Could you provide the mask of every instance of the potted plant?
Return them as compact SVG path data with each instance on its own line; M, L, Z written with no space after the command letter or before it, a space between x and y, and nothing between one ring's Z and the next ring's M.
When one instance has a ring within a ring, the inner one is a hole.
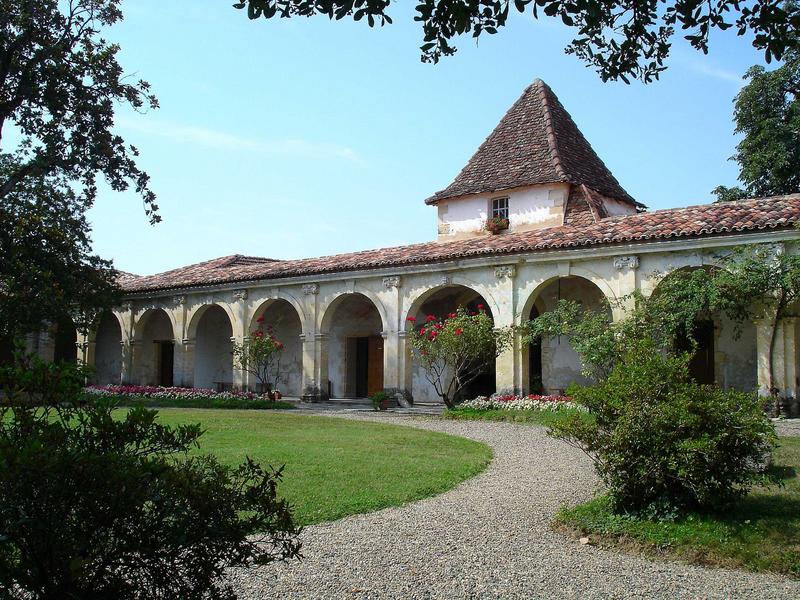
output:
M509 226L509 219L497 216L487 219L485 227L486 230L493 234L496 234L504 230L507 230Z
M385 392L381 391L376 393L371 396L371 400L373 405L373 409L377 411L384 411L388 409L390 404L390 396Z

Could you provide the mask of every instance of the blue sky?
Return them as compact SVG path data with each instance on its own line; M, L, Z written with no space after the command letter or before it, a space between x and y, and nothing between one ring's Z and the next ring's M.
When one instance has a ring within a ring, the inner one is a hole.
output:
M95 250L124 270L144 275L232 253L285 258L306 257L432 240L435 236L435 210L422 200L448 184L526 86L538 76L549 84L603 160L630 194L654 209L710 202L710 190L718 184L734 185L738 169L728 158L734 150L732 102L745 69L763 59L747 42L727 32L714 37L710 54L704 57L676 38L669 69L655 85L604 83L579 60L562 52L570 33L553 19L518 16L497 36L458 40L459 53L434 65L419 62L421 31L413 19L413 2L393 7L394 25L370 30L365 23L330 22L325 18L251 22L228 1L132 0L123 3L126 19L107 33L122 46L121 60L127 72L150 81L162 107L143 115L121 108L116 129L141 151L140 165L150 173L164 222L150 227L135 193L115 193L103 188L91 213Z

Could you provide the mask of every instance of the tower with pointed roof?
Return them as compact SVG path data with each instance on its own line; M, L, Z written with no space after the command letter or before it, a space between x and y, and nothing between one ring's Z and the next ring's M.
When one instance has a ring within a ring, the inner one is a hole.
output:
M448 187L426 199L427 204L437 206L439 241L446 241L484 235L487 221L493 217L508 220L508 231L519 232L563 225L585 225L610 216L634 214L644 208L625 191L591 146L548 85L538 78L522 94Z

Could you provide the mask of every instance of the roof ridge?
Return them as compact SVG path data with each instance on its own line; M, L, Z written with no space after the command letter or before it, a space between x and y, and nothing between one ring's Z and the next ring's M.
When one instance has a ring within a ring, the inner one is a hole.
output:
M567 174L562 162L558 146L558 142L553 125L553 121L551 109L547 93L549 86L542 80L537 78L532 85L536 88L542 104L544 123L546 134L546 138L551 151L554 168L558 174L566 180L571 182L570 178Z

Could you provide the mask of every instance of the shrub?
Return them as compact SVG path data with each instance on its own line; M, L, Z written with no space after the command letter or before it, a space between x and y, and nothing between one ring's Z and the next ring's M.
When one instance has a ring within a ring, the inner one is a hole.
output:
M392 398L386 391L380 391L375 393L370 397L374 410L379 410L381 402L391 400Z
M594 420L582 420L574 416L553 424L551 434L580 448L590 456L598 473L608 488L614 509L618 512L632 512L646 516L665 517L688 510L722 508L738 497L745 495L753 485L770 481L762 466L777 442L774 430L755 395L698 385L691 380L687 366L689 355L665 356L648 341L643 341L623 356L605 381L590 387L575 386L569 390L574 401L584 406L595 416Z
M82 379L75 370L30 359L20 368L0 369L0 387L3 397L0 407L0 588L11 598L236 598L223 578L226 567L265 563L299 556L298 532L287 503L276 496L282 470L265 469L249 460L235 468L223 466L212 456L187 458L187 451L196 445L202 433L198 425L168 427L157 423L157 412L135 407L119 419L111 402L102 398L78 407L76 403Z

